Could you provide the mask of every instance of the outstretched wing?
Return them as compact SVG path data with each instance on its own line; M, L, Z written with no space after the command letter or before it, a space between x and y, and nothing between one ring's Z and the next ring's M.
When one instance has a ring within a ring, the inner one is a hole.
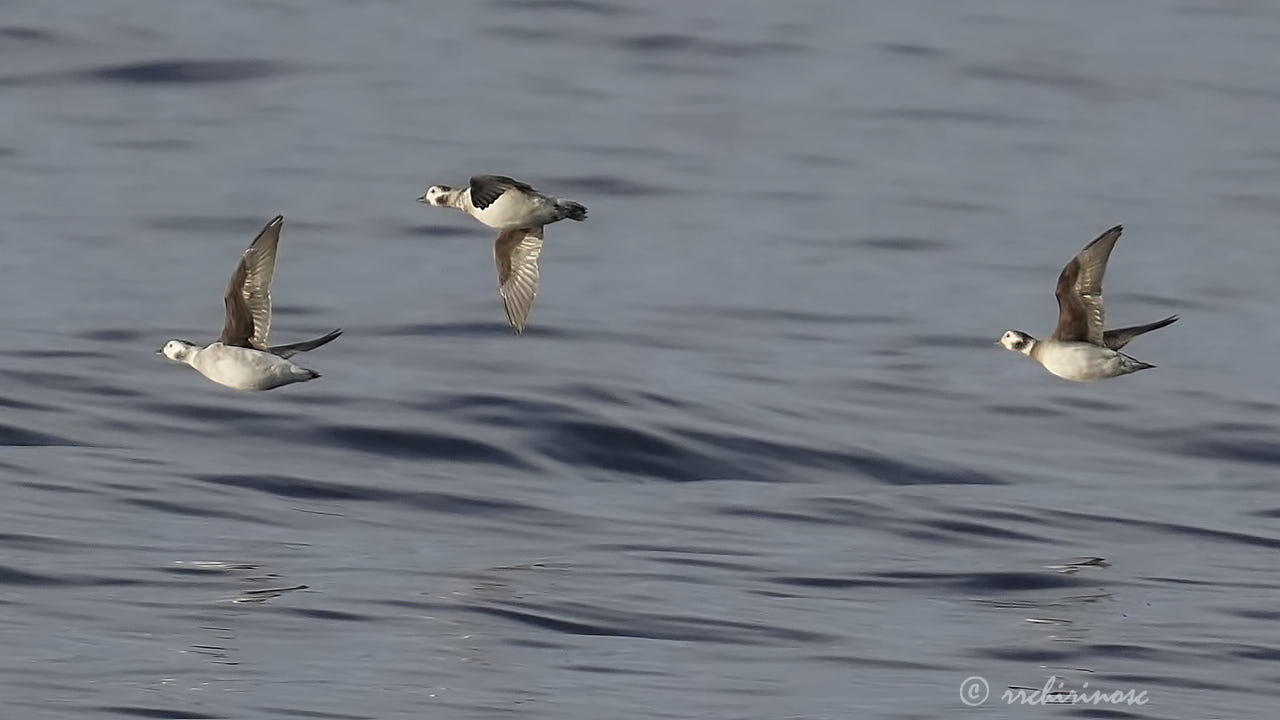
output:
M481 175L470 178L470 198L473 205L480 210L486 209L504 193L508 190L513 189L528 193L536 193L535 189L530 185L506 176L494 175Z
M1119 350L1137 336L1169 325L1178 320L1178 316L1174 315L1152 323L1110 330L1104 333L1104 345L1113 350Z
M497 269L500 292L509 322L514 332L518 334L522 332L538 290L540 272L538 263L543 241L543 228L537 227L508 230L501 233L495 241L494 256Z
M1059 277L1055 293L1059 307L1059 321L1050 339L1061 341L1077 341L1103 346L1103 326L1105 313L1102 289L1103 279L1109 257L1123 230L1122 226L1117 225L1104 233L1090 243L1064 267Z
M267 224L244 252L228 283L225 295L226 316L220 341L228 345L266 349L271 320L271 302L270 289L274 274L279 237L284 217L277 216Z
M336 329L324 335L310 340L277 346L273 346L266 348L267 351L282 358L289 358L299 353L309 351L328 343L340 336L344 332L340 329Z

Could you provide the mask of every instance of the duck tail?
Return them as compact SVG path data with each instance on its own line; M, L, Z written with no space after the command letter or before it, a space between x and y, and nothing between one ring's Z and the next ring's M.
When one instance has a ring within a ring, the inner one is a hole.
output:
M559 199L555 202L558 213L562 218L566 218L577 221L584 221L587 217L587 208L583 205L575 201Z
M1143 370L1157 367L1156 365L1138 360L1130 356L1120 353L1123 363L1123 368L1126 374L1137 372Z
M297 382L303 382L315 379L321 377L321 374L311 369L295 365L291 369L291 373Z

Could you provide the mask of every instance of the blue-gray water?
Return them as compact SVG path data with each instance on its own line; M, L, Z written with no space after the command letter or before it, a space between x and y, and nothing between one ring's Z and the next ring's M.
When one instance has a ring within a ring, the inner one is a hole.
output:
M1001 690L1060 678L1069 687L1146 691L1147 704L1056 708L1070 718L1271 718L1280 676L1280 434L1275 376L1280 162L1280 5L1220 0L1040 3L569 0L156 2L8 0L0 3L0 688L3 718L549 718L1027 718L1047 711L1000 702ZM344 326L345 337L300 359L324 378L264 394L236 394L151 353L171 336L209 341L221 327L223 286L242 248L274 213L286 215L272 338L283 343ZM1109 319L1116 325L1183 317L1128 349L1160 368L1096 385L1070 385L991 343L1008 327L1044 335L1054 324L1053 278L1080 246L1118 221L1127 225L1108 274ZM494 284L489 231L464 216L414 203L429 182L459 183L474 172L506 172L590 206L590 221L549 227L540 296L524 338L508 334ZM961 704L960 682L977 674L993 691L979 710Z

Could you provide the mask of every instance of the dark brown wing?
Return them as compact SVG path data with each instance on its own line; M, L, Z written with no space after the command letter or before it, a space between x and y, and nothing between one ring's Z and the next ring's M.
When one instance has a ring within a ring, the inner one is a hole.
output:
M522 332L537 293L540 274L538 262L543 242L543 228L533 228L515 229L502 232L495 241L494 256L497 268L500 293L510 325L517 334Z
M471 201L475 208L482 210L488 207L509 189L515 189L522 192L535 193L535 189L530 185L506 176L494 175L480 175L471 177L469 182Z
M224 298L225 304L225 317L224 326L219 341L227 345L243 347L251 347L251 339L253 335L253 321L252 316L240 292L231 288L237 288L244 282L245 268L243 263L239 263L229 282L227 291Z
M1105 313L1102 289L1102 285L1108 259L1123 230L1122 226L1117 225L1105 232L1089 244L1065 266L1060 275L1055 292L1059 307L1059 321L1050 339L1061 341L1086 342L1100 346L1104 344L1103 327Z
M271 305L270 288L273 278L280 232L284 217L278 216L268 223L244 252L228 283L225 294L226 317L220 341L228 345L266 349L271 321Z

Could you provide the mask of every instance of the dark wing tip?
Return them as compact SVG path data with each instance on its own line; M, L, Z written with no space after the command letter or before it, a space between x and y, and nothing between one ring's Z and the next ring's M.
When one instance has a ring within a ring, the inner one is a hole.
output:
M277 215L268 223L268 227L274 227L282 224L284 219L282 215Z
M1105 242L1115 243L1123 233L1123 225L1116 225L1102 233L1082 249L1080 254L1084 254L1095 246Z

